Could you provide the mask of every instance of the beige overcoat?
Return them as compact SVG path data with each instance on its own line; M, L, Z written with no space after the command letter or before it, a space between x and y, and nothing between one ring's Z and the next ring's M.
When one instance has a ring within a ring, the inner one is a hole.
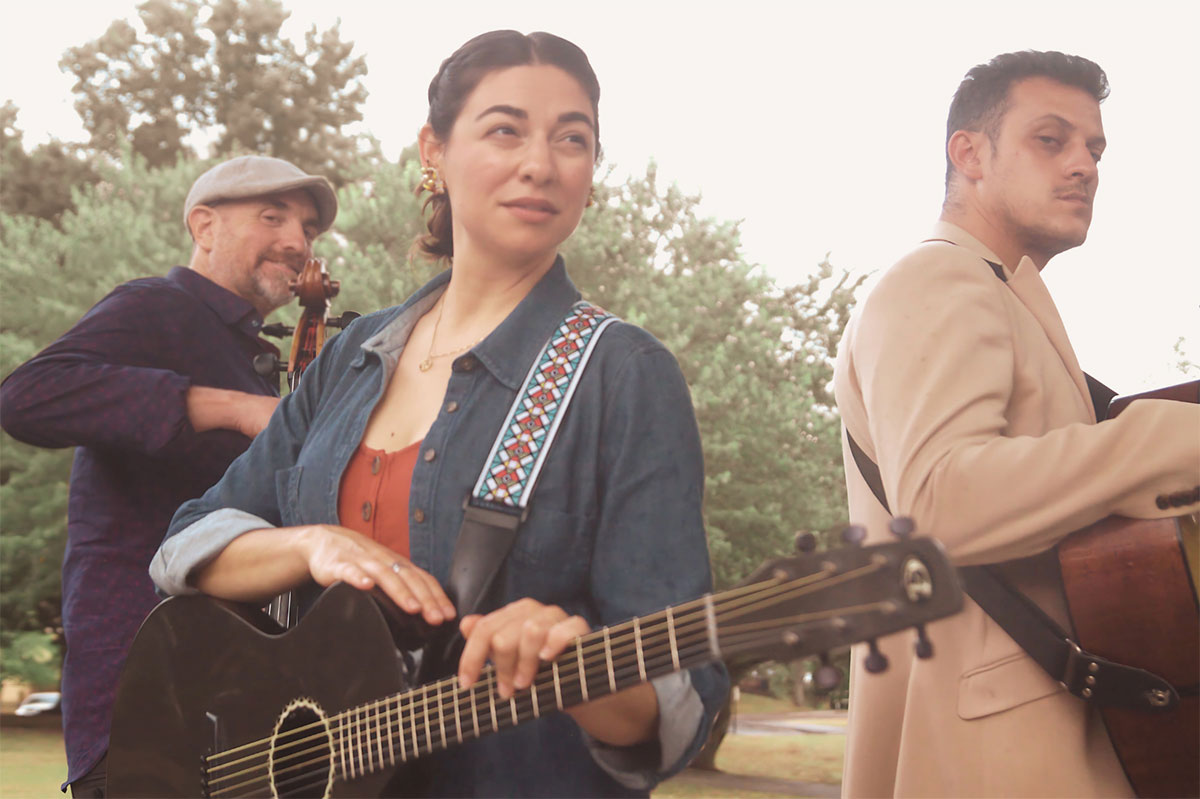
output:
M1063 536L1111 513L1149 519L1196 510L1196 505L1163 511L1155 503L1159 495L1191 490L1200 483L1200 406L1162 401L1136 402L1117 419L1097 425L1085 380L1052 299L1030 258L1006 267L1004 283L983 260L1001 260L959 227L939 222L932 236L891 268L857 310L839 350L834 387L843 423L880 469L887 499L895 513L915 518L918 532L939 537L956 564L1002 563L1009 578L1063 624L1069 626L1053 547ZM848 796L1011 797L1128 796L1132 794L1097 714L1047 675L969 598L962 613L928 627L935 653L929 661L914 658L911 634L897 634L879 642L892 663L884 674L867 674L861 667L862 648L855 652L843 793ZM868 526L868 541L887 540L887 515L862 478L843 443L851 520Z

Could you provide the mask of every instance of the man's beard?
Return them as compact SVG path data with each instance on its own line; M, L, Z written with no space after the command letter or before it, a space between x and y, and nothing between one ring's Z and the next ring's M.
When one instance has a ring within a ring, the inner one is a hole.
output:
M275 252L267 252L260 255L256 261L253 273L253 282L257 295L274 309L288 304L294 296L289 284L297 280L306 260L303 255L291 255ZM266 261L286 264L294 270L296 274L288 276L274 270L267 273Z

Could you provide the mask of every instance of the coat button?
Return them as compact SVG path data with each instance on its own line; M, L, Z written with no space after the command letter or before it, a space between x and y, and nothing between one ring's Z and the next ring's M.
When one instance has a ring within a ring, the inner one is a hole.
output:
M362 516L364 521L369 521L371 517L372 510L371 503L367 501L362 504Z
M425 462L432 462L436 457L436 451L433 449L427 449L423 455Z
M425 521L425 512L419 508L414 511L413 516L414 520L418 523L421 523Z
M465 356L458 361L457 366L461 371L472 371L476 366L478 362L473 356Z
M374 475L379 473L381 466L381 457L377 455L372 459L371 469L371 473Z
M455 401L452 400L447 403L444 410L448 413L453 413L457 411L460 405Z

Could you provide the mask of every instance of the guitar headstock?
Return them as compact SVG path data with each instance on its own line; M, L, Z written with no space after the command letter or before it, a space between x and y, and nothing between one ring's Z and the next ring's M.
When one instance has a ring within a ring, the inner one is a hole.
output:
M768 561L737 587L720 595L716 616L717 633L724 660L736 663L751 663L769 659L789 661L867 641L873 646L866 668L878 672L887 667L886 659L874 648L874 638L910 628L917 629L917 654L923 658L932 655L932 646L924 633L923 624L960 611L964 601L956 572L936 539L913 537L911 520L894 519L891 526L897 541L869 546L860 545L865 533L860 527L849 527L843 537L850 546Z

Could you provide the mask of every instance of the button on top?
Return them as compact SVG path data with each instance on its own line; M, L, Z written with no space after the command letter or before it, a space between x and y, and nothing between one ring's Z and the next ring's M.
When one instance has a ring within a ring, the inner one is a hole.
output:
M458 367L463 371L470 371L474 369L478 362L473 356L465 356L458 363Z
M378 454L372 459L371 469L371 473L374 475L379 473L381 466L381 458Z
M413 516L414 520L419 523L424 522L425 518L425 512L419 508L414 511Z
M432 462L436 457L436 452L433 448L425 450L423 457L426 462Z
M369 521L371 517L372 511L372 507L370 501L365 501L362 506L362 516L364 521Z
M448 413L453 413L459 408L459 404L455 401L452 400L447 403L444 410Z

